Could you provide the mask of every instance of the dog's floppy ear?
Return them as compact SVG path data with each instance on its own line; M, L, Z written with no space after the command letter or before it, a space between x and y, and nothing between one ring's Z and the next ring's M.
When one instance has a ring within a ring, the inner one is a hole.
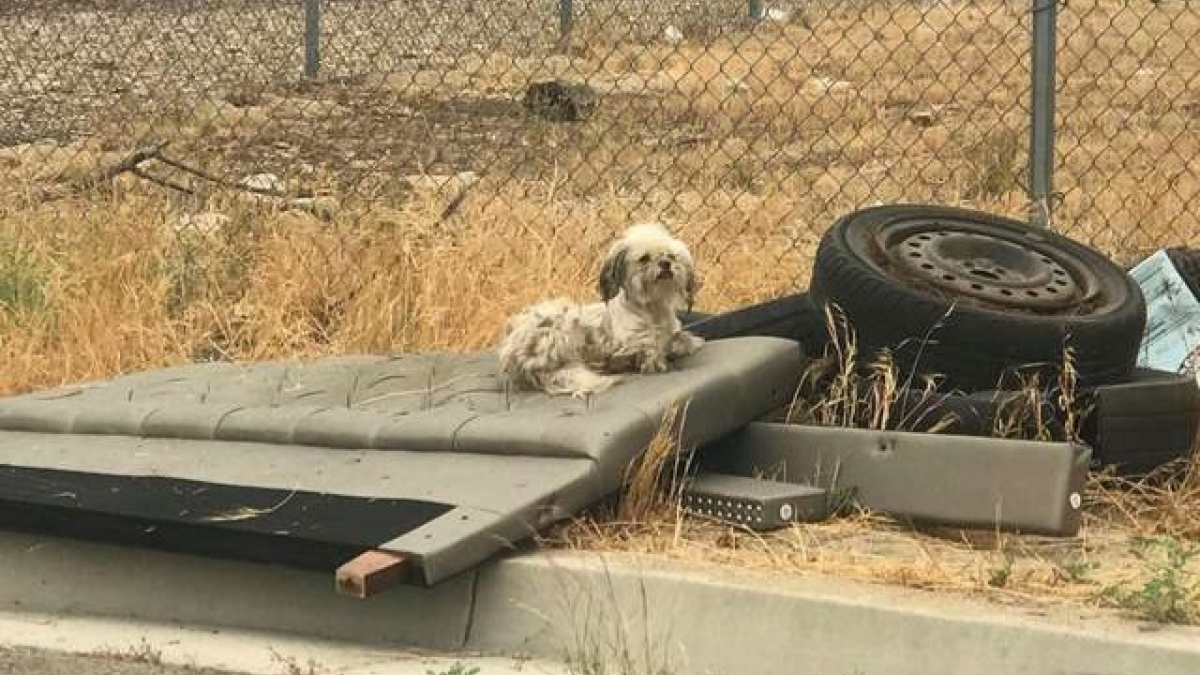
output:
M686 281L684 290L688 313L692 311L696 295L700 288L700 282L694 270L689 266L686 276Z
M626 262L628 251L626 247L621 246L613 249L605 260L600 273L599 284L602 300L607 301L617 296L622 288L626 274Z

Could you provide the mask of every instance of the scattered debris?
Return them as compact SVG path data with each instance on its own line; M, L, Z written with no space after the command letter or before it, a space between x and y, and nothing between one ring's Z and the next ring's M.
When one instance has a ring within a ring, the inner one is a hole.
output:
M234 194L246 201L275 208L305 210L325 219L331 218L338 209L337 200L326 196L293 196L285 192L285 183L274 174L257 174L235 183L167 155L165 151L170 143L165 142L134 150L119 160L96 173L77 180L43 189L42 197L47 200L61 199L110 184L121 175L129 174L168 189L192 196L200 195L202 191L193 182L197 180L219 187L234 190ZM189 176L187 183L149 170L147 166L153 162Z
M1200 379L1200 303L1194 289L1200 282L1195 276L1200 269L1197 263L1200 257L1193 249L1160 250L1134 266L1130 273L1141 289L1147 303L1147 326L1138 359L1139 366L1174 372L1186 372Z
M766 21L782 23L788 22L791 18L791 14L788 10L781 8L767 8L762 15L762 20Z
M1004 223L975 212L937 210L941 228L924 232L911 229L899 252L933 275L929 282L956 299L943 315L930 317L924 328L908 330L900 340L888 339L887 359L873 362L865 389L888 392L886 407L856 409L875 417L847 419L841 411L833 418L815 419L806 412L790 421L890 428L965 436L1079 441L1091 447L1093 468L1112 468L1121 476L1142 476L1191 454L1200 429L1200 250L1183 247L1160 251L1127 272L1094 252L1057 235L1040 236L1035 258L1020 239L1005 238L1004 232L1025 233L1025 224ZM867 352L874 333L910 318L879 320L889 310L875 304L848 321L841 310L820 311L808 293L799 293L710 316L683 316L687 328L709 340L749 336L776 336L798 340L809 354L837 354L838 364ZM1092 314L1088 327L1072 328L1073 304L1059 307L1059 319L1047 313L1036 319L1018 313L1045 294L1066 300L1077 278L1090 278L1097 298L1108 298L1109 310ZM989 315L985 325L958 334L982 301L1022 319L1002 322ZM906 366L896 370L912 335L927 336L918 350L922 375L935 378L926 385ZM856 384L845 394L828 392L823 375L813 375L814 406L829 400L866 400ZM816 268L848 275L858 263L840 254L831 266L832 243L817 257ZM937 352L956 343L971 346L972 362L941 358ZM1008 348L1017 343L1047 345L1044 353L1013 357ZM992 371L978 378L987 361L1022 364L1012 372ZM874 235L888 241L886 232L899 217L872 229ZM1012 333L1050 328L1049 337L1033 338ZM905 303L898 288L891 288L888 304ZM854 382L853 368L839 371L839 382ZM830 282L814 278L811 285L814 294ZM987 353L998 345L1006 347L1004 358ZM1074 336L1068 350L1055 335ZM958 276L968 275L969 284L955 286ZM1038 269L1053 280L1051 293ZM898 208L876 206L869 210L880 213ZM874 251L877 261L888 255L886 249ZM909 282L888 276L888 284ZM952 268L946 266L956 259L964 265ZM1139 307L1144 296L1146 322ZM859 298L850 295L850 304L857 307ZM967 226L974 220L989 227ZM994 255L1006 250L1004 262ZM1066 330L1053 327L1062 320Z
M726 79L726 88L729 93L745 93L750 91L750 86L745 82L744 78L739 78L731 77Z
M182 214L176 222L175 230L180 231L191 231L203 234L209 234L221 230L231 222L231 218L224 214L216 212L206 212L195 214Z
M552 80L532 83L526 90L524 101L525 108L532 113L549 120L559 122L575 122L587 120L594 112L597 106L598 98L595 91L588 84L567 82L560 80Z
M663 32L663 39L669 44L676 45L681 43L684 41L685 37L681 30L677 27L673 25L667 25Z
M853 89L853 85L849 82L842 80L836 80L832 78L823 76L810 78L804 85L804 90L810 94L821 95L829 93L838 93L847 92Z
M255 192L273 194L282 194L286 187L283 180L274 174L268 173L260 173L245 177L240 184L247 189Z
M417 194L432 195L440 197L446 201L440 216L443 220L456 213L472 187L476 185L479 179L478 175L470 170L452 175L412 175L403 177L403 183Z
M933 126L938 123L939 119L938 110L931 106L916 106L908 111L906 115L907 121L921 128L928 128Z

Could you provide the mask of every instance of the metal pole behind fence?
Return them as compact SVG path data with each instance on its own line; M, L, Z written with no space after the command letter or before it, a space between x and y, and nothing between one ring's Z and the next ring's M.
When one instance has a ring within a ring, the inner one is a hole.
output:
M1056 35L1057 0L1032 0L1031 111L1030 155L1029 174L1032 201L1031 218L1032 223L1039 226L1050 226L1052 202L1054 195L1053 177L1055 154Z
M573 0L559 0L559 28L560 32L559 41L559 47L564 52L569 51L570 46L571 34L573 26Z
M749 18L753 21L760 21L763 17L762 0L749 0Z
M305 38L304 77L311 79L317 76L320 65L321 10L321 0L305 0Z

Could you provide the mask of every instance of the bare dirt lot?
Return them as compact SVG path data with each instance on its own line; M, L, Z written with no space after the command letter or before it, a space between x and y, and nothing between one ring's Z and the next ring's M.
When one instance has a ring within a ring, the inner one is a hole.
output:
M323 14L321 72L314 82L302 79L304 16L290 3L78 1L15 4L0 14L0 146L40 143L86 153L128 151L151 140L170 140L179 155L230 178L268 171L315 190L386 205L409 174L471 171L483 177L483 199L513 188L529 200L551 191L590 210L629 216L664 215L693 225L727 245L736 238L783 257L807 249L833 218L851 208L876 201L919 200L969 204L1021 216L1026 207L1030 19L1022 2L829 2L769 4L769 19L750 27L742 2L639 4L616 0L579 3L569 50L559 50L558 4L545 0L510 3L448 3L332 0ZM1168 242L1193 238L1197 100L1190 88L1200 58L1189 46L1200 29L1200 11L1184 2L1138 3L1097 0L1070 5L1060 16L1058 170L1060 227L1128 261ZM528 82L555 76L591 84L599 93L597 113L585 122L554 124L529 114L519 103ZM787 281L804 279L803 256L786 261L801 266Z

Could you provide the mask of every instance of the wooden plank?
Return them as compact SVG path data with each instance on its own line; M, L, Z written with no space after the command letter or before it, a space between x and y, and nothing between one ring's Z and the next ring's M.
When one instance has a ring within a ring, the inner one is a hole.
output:
M0 464L0 528L185 553L316 570L328 574L353 557L433 522L453 509L451 505L414 499L378 498L197 481L158 476L101 474ZM412 569L405 571L404 582L424 583L424 579Z
M105 474L0 464L0 500L20 502L42 507L194 526L308 540L343 546L352 552L373 548L426 525L452 510L453 505L416 499L372 497L189 480L163 476Z
M377 550L373 550L364 553L339 567L335 576L336 589L342 594L361 598L365 598L381 593L402 582L406 572L407 560L403 555Z

